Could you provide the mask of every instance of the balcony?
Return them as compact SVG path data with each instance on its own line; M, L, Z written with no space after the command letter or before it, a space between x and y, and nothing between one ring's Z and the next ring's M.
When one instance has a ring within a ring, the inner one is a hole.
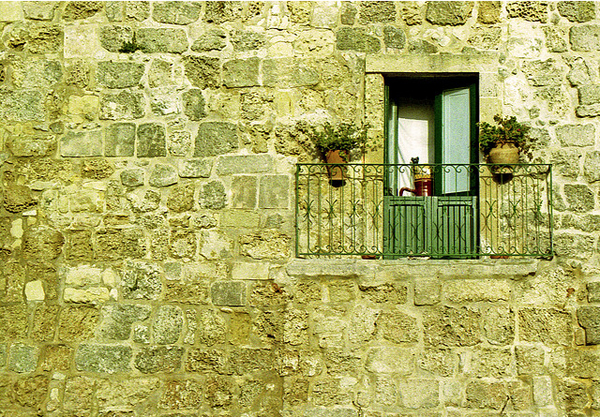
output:
M452 258L552 256L552 180L551 165L543 164L488 165L484 164L429 164L425 165L351 164L298 164L296 171L296 256L301 257L358 257L388 259L408 257ZM406 190L416 184L416 194Z

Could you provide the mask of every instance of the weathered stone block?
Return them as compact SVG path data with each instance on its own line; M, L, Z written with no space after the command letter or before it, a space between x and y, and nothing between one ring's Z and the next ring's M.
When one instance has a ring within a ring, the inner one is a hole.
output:
M280 58L276 59L265 59L262 66L263 76L263 85L272 87L285 88L290 88L315 85L320 81L319 71L311 65L311 61L305 60L299 60L291 58Z
M414 373L415 359L413 350L394 347L381 347L377 348L369 348L365 364L365 370L378 374L397 374L405 376Z
M600 151L592 151L587 153L584 162L584 175L588 182L591 183L595 182L600 181L600 170L594 168L600 166Z
M167 28L141 28L137 31L136 42L137 44L142 51L146 53L172 53L179 54L186 51L188 48L188 43L186 34L183 29Z
M360 19L361 23L383 23L394 22L396 18L396 13L395 4L391 2L365 1L360 4Z
M256 207L257 195L257 182L255 176L243 175L238 176L234 176L232 182L232 208L252 209Z
M15 60L11 63L13 84L20 89L32 89L37 88L48 89L61 80L62 76L62 69L60 63L57 61L44 60L26 61Z
M162 23L176 24L183 25L192 23L198 20L201 8L200 3L191 3L172 1L168 1L164 2L155 2L152 16L155 21Z
M46 303L41 303L35 311L31 335L32 339L36 341L42 341L49 342L53 340L58 326L58 321L59 307L56 305L50 305Z
M384 26L384 43L387 48L402 49L406 46L406 36L402 30L392 26Z
M212 88L217 88L221 86L220 73L220 62L218 58L199 56L185 56L184 59L185 74L192 85L201 89Z
M595 10L595 2L591 1L560 1L556 3L557 9L562 16L566 17L569 21L581 23L589 21L594 19L596 15Z
M401 312L392 310L393 311L384 311L378 316L376 325L378 333L385 339L393 343L399 344L416 343L419 338L419 329L415 318Z
M145 170L141 169L129 169L121 172L120 176L121 182L125 187L129 187L131 188L140 186L144 185Z
M596 51L600 50L600 25L592 24L582 25L572 26L570 30L570 38L571 48L575 51Z
M547 21L548 13L548 4L542 1L536 2L528 2L515 1L507 3L506 7L509 17L513 18L518 17L528 21L538 21L544 23Z
M69 306L62 309L60 313L60 318L58 332L58 337L60 341L67 342L76 342L88 339L93 335L100 316L97 308L88 306Z
M377 303L403 304L407 302L408 289L406 285L398 283L390 283L376 284L365 283L363 284L359 284L359 288L361 295L372 302Z
M9 186L5 187L4 192L3 205L5 210L11 213L20 213L36 205L37 203L32 194L30 188L24 185L14 184L10 184Z
M596 345L600 344L600 307L596 306L580 306L577 310L577 317L580 325L585 329L586 339L586 345Z
M217 281L212 286L211 291L212 301L214 305L231 306L241 306L245 305L246 299L246 285L244 281Z
M179 176L183 178L206 178L210 177L212 165L211 161L207 159L187 159L179 161Z
M184 212L192 209L194 202L194 189L193 185L188 184L171 188L169 195L167 199L167 207L171 210L178 213Z
M128 26L114 25L103 25L100 30L100 43L103 48L111 52L119 52L126 43L133 43L134 32L132 28Z
M155 157L166 156L166 133L165 128L162 124L156 123L146 123L138 126L137 133L138 146L137 147L137 157Z
M71 362L73 355L73 349L65 345L58 344L56 345L46 345L43 349L41 359L40 370L45 372L54 371L68 371L71 366Z
M40 121L45 119L46 115L46 111L43 103L44 99L42 93L36 90L13 91L5 90L0 90L0 118L4 121Z
M125 263L123 275L121 283L124 299L158 299L162 290L162 285L160 271L158 267L149 263L143 262L132 262L130 261Z
M124 62L105 61L98 63L97 75L98 83L103 86L110 88L121 88L134 87L138 85L144 73L144 64L137 63L128 61Z
M97 381L96 396L98 402L98 406L101 412L100 415L107 417L130 417L129 411L112 411L115 409L120 409L129 410L135 407L143 406L161 387L161 381L156 378L132 378L121 381L116 381L112 379L105 379Z
M121 372L126 372L130 370L130 363L132 356L132 350L129 346L115 345L104 345L80 344L75 354L75 363L77 370L87 372L107 373L110 374Z
M432 305L436 304L440 301L441 297L441 284L438 280L434 280L420 279L415 282L415 286L414 301L415 305Z
M103 6L103 2L99 1L71 1L67 3L67 4L62 15L63 19L68 20L77 20L86 19L93 16L101 10Z
M44 227L35 228L29 229L25 232L23 244L23 254L25 258L37 260L52 260L57 258L62 252L62 247L64 243L64 237L59 231Z
M260 178L259 189L259 208L288 208L291 193L290 178L286 175L265 175Z
M521 340L533 342L543 340L546 345L562 345L567 346L571 345L573 338L573 330L571 326L572 317L566 312L554 309L536 308L523 308L518 313L518 320L520 336Z
M7 146L11 151L14 156L21 157L28 157L35 156L39 157L48 156L52 156L57 147L56 138L54 135L41 135L37 134L33 135L23 135L14 136L7 142Z
M452 1L450 2L432 2L427 4L426 17L427 21L435 25L445 26L448 25L453 26L465 24L467 20L471 17L473 8L473 2L463 1Z
M156 164L151 172L149 180L149 184L154 187L166 187L177 183L179 179L176 168L171 165L165 164Z
M260 59L255 57L251 58L230 60L223 63L223 84L229 88L242 87L250 87L259 85L259 69Z
M9 1L0 3L0 22L9 22L23 20L23 11L21 7L21 2L13 1Z
M222 23L239 19L242 15L242 6L240 3L230 2L211 2L206 4L204 19L207 23L213 23L217 25Z
M466 307L458 308L443 306L445 307L433 308L423 313L424 339L426 346L474 346L481 342L482 338L480 326L481 314L479 311Z
M197 89L191 89L183 93L182 97L184 108L184 112L189 119L194 121L200 120L208 115L205 110L205 101L201 90Z
M480 380L476 380L469 383L466 390L466 407L471 408L487 409L500 410L506 402L506 398L510 398L507 388L502 382L489 382Z
M487 309L483 315L483 327L484 333L489 343L493 345L511 345L514 341L514 312L506 305L496 305Z
M135 367L141 372L147 374L161 372L170 373L178 371L181 367L182 357L184 353L184 348L176 346L158 346L156 347L145 347L139 350L135 357Z
M591 282L587 283L587 290L588 294L587 299L588 297L588 302L592 303L593 302L600 302L600 281L594 281L596 282Z
M243 235L239 237L240 249L240 253L244 256L248 256L254 259L284 259L289 257L290 251L290 242L291 240L289 236L280 232L272 230L266 230L260 233Z
M121 259L129 257L134 258L143 258L147 251L147 247L143 231L137 228L128 228L124 229L108 229L98 231L95 236L95 253L97 258L103 260L108 260Z
M180 307L174 306L167 305L159 307L159 308L154 319L153 326L153 339L156 344L173 344L177 342L182 331L184 322L183 312Z
M124 90L115 94L105 94L101 97L100 106L100 114L99 118L103 120L118 120L123 119L127 120L138 119L144 116L144 97L142 92L135 92Z
M36 370L39 354L39 349L33 346L29 346L21 343L15 343L10 346L8 366L9 370L19 373L28 373Z
M567 204L570 210L576 212L587 212L593 210L595 206L594 195L591 189L587 186L583 184L564 184L564 193Z
M422 379L418 380L412 379L399 381L398 387L401 404L405 407L412 409L425 409L437 407L439 404L440 383L436 380L426 380Z
M103 339L108 340L126 340L130 337L133 323L146 320L150 316L151 310L150 306L142 305L114 304L114 305L105 305L102 311L104 317L99 329L98 335Z
M114 123L105 128L105 144L104 148L105 156L110 157L126 157L134 155L135 139L136 126L132 123Z
M224 186L220 181L211 181L211 182L204 184L201 188L199 196L199 203L200 207L209 209L218 210L224 208L226 205L227 197Z
M443 293L446 299L455 303L476 302L486 301L491 302L496 302L502 300L507 302L510 298L511 289L508 281L502 280L464 280L451 280L446 282L443 286Z
M194 156L214 156L228 153L239 148L238 130L236 124L225 122L204 122L199 125L198 132L195 141L195 145Z
M26 337L28 326L27 308L25 304L13 304L9 305L0 306L0 341L6 342L7 341L12 341L18 339L23 339Z
M60 148L61 156L68 157L102 156L102 133L101 129L96 131L84 132L68 132L60 141Z
M557 138L563 147L572 146L582 147L589 146L593 146L595 143L595 129L593 124L586 124L584 125L565 125L556 127L555 131ZM597 92L597 101L600 102L600 87ZM587 96L586 92L586 100L591 100L591 98ZM581 88L580 93L581 95Z
M458 355L450 349L446 349L426 348L419 356L417 360L417 366L421 369L436 376L451 376L458 367L459 359Z
M488 24L494 24L500 22L500 14L502 10L502 3L499 1L487 1L478 3L478 12L477 19L479 23Z
M191 50L197 52L203 52L213 50L222 50L226 45L226 39L227 35L226 32L219 28L210 29L205 33L195 40L191 47Z
M250 31L241 31L237 30L239 31L235 31L231 37L231 42L234 47L235 51L244 51L257 50L263 48L266 44L266 40L264 32Z
M187 131L181 130L178 130L169 132L167 145L168 149L170 155L175 156L189 156L192 145L191 133Z

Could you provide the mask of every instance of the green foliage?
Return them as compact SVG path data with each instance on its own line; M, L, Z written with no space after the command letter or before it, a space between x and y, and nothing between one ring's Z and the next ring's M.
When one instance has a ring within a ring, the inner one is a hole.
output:
M353 124L344 122L336 125L326 123L322 126L316 127L310 126L309 134L315 143L317 149L325 156L330 151L340 150L340 156L347 161L349 160L349 153L353 150L358 149L364 154L368 150L374 149L367 136L368 126L364 125L357 126Z
M141 49L139 45L138 46L135 40L130 42L126 41L124 42L119 50L119 52L124 53L134 53L136 50Z
M527 152L530 146L529 136L528 135L530 128L517 121L516 117L512 116L508 117L503 117L498 114L494 116L494 120L497 125L496 127L486 122L482 122L478 124L480 129L479 138L479 142L480 148L484 155L488 155L494 147L512 143L524 153Z

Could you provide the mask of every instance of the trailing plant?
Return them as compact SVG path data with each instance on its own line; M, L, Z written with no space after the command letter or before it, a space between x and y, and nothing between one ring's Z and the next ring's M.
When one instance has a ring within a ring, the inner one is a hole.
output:
M356 149L360 150L364 154L369 150L373 150L374 146L370 142L367 133L368 129L368 125L362 125L358 126L351 123L343 122L333 126L328 122L319 127L311 126L309 133L315 143L316 147L322 154L324 158L329 151L340 151L340 155L345 161L349 161L350 157L350 152Z
M495 126L485 122L478 123L480 129L479 138L479 143L480 149L486 157L493 148L507 144L512 144L519 149L522 153L527 154L531 145L528 134L531 128L517 121L516 117L512 116L508 117L503 117L497 114L494 117Z
M131 42L127 41L123 42L122 46L119 48L119 52L124 53L133 53L136 51L141 49L141 48L136 42L134 38Z

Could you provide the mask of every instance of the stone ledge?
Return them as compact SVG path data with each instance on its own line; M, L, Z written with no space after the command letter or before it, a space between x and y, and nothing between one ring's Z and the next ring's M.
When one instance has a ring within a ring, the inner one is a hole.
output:
M322 277L339 277L352 278L361 277L366 278L392 274L398 277L407 278L421 278L425 277L434 278L505 278L518 279L531 275L535 275L541 268L541 261L537 259L511 259L443 260L418 259L380 260L345 259L294 259L286 266L287 273L292 276L309 278Z

